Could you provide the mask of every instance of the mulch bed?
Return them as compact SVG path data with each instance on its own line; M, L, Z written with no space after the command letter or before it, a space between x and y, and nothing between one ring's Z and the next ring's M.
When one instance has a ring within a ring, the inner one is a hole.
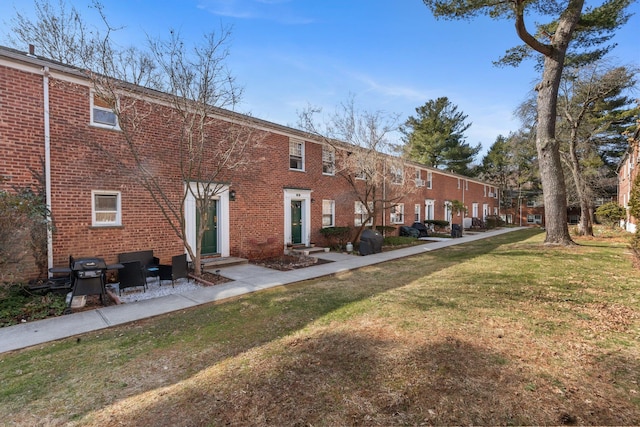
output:
M281 271L287 271L333 262L331 261L307 256L286 255L260 260L249 261L253 264L256 265Z

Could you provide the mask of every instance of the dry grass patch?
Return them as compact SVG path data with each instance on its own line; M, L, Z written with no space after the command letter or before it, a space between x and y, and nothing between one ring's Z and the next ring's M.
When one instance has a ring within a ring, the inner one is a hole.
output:
M640 280L622 246L601 240L566 249L543 247L540 233L523 231L425 254L189 310L88 336L3 355L0 361L0 416L18 425L138 425L142 426L247 425L485 425L560 424L640 425L639 289Z

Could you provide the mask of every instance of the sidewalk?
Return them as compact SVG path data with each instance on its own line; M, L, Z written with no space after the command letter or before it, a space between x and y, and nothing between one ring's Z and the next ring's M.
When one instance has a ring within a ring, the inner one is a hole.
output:
M126 304L110 306L53 318L0 328L0 353L23 348L106 328L203 304L283 285L316 278L439 249L450 246L491 237L513 231L520 228L505 228L485 232L467 233L462 238L450 239L441 239L429 238L430 243L400 249L366 256L356 256L332 252L313 254L319 258L329 260L333 262L290 271L279 271L248 264L226 267L222 268L220 274L233 281L211 287L206 287L180 294L175 294Z

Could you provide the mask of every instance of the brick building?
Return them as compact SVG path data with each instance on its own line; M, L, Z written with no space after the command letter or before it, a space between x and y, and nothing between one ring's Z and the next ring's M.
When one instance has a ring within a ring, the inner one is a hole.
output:
M0 151L4 160L0 169L0 191L37 184L32 171L42 169L47 181L46 191L56 230L50 241L49 265L64 265L70 255L103 257L107 262L115 262L120 252L150 249L164 262L186 250L154 200L154 195L140 186L138 181L126 173L127 156L126 143L109 107L94 92L91 81L79 70L0 46ZM295 129L221 110L210 132L222 132L241 120L263 135L259 142L246 151L250 163L239 173L221 174L207 243L202 255L252 257L257 245L271 253L282 253L287 244L324 243L320 229L327 226L357 226L362 220L361 207L347 181L335 172L342 160L351 153L349 146L331 147L322 140ZM396 185L392 175L384 186L390 192L399 184L412 188L395 201L393 207L379 212L378 225L410 225L415 221L437 218L463 224L464 218L445 208L450 201L460 201L469 209L466 216L482 218L500 214L496 188L489 183L412 163L404 164ZM146 102L137 105L136 113L145 118L137 124L135 131L143 144L139 152L145 166L174 204L182 205L186 216L186 228L190 244L195 242L197 200L187 191L187 186L198 186L198 182L183 182L176 153L177 136L171 120L172 112L164 94L138 88L137 96ZM392 169L394 157L385 155L379 167ZM104 147L120 155L116 159L96 147Z
M638 165L640 161L640 121L636 129L629 139L629 147L622 159L618 168L618 203L627 209L627 217L621 225L629 232L635 233L637 228L637 219L630 215L629 210L629 202L631 195L631 191L634 181L638 174Z

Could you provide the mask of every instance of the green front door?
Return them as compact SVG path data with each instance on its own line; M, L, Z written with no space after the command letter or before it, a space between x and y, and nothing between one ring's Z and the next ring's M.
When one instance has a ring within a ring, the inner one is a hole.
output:
M295 201L291 201L291 228L292 244L298 244L302 243L302 201L297 201L293 200Z
M207 214L205 219L206 227L202 238L201 255L216 254L217 252L217 201L213 201ZM196 211L196 227L199 229L201 219L198 208Z

